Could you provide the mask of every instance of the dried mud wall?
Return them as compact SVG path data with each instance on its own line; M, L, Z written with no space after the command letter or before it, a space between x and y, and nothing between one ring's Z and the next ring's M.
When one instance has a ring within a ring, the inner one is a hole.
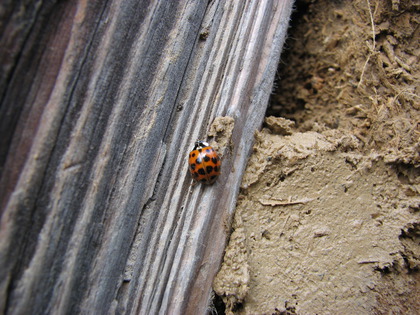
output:
M214 283L214 290L224 301L227 314L416 314L420 311L420 273L420 221L419 92L420 18L418 5L410 1L298 1L287 44L288 51L281 60L277 90L273 93L263 129L256 134L256 142L242 183L230 240L221 269Z

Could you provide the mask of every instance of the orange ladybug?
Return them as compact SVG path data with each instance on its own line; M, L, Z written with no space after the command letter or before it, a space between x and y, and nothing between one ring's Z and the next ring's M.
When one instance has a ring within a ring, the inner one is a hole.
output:
M196 141L193 149L189 155L189 169L192 176L194 180L204 183L209 184L213 184L216 180L216 178L220 175L221 161L218 155L214 149L206 142L202 141Z

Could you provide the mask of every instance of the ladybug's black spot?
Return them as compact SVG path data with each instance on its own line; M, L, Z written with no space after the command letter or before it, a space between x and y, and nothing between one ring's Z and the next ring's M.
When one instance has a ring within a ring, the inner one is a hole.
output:
M201 153L202 151L201 147L200 149L197 150Z
M196 164L201 164L202 162L202 160L199 156L196 160Z
M217 175L214 175L210 177L210 181L214 181L216 179Z
M194 152L190 154L190 157L195 157L196 154Z
M213 167L211 166L207 166L206 168L206 172L209 173L211 173L213 171Z
M193 163L193 164L190 165L191 170L195 170L196 166L197 165Z
M215 172L219 172L219 167L217 166L215 166L214 169Z
M196 178L200 175L199 174L195 172L194 174L193 172L193 177Z
M211 158L213 163L216 164L217 164L218 160L218 158L217 157L213 157Z
M198 173L201 175L205 175L206 173L204 169L205 168L200 168L199 170L198 168Z
M206 155L206 156L203 157L203 158L205 162L209 162L210 161L210 157Z

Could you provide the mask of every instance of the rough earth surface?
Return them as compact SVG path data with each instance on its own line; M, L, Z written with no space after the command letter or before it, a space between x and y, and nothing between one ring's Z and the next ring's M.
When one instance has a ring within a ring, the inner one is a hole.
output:
M297 1L285 53L279 68L279 75L263 129L255 134L256 142L242 184L229 243L221 269L214 282L214 291L223 300L227 314L418 314L420 310L420 100L420 2L391 0L320 1Z

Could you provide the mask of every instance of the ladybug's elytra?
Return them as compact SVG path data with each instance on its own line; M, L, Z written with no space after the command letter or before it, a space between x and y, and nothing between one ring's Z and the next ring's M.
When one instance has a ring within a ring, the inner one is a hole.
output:
M218 175L220 175L221 161L218 155L214 149L206 142L202 141L196 141L193 149L189 155L189 169L191 173L194 180L207 184L211 184L215 182Z

